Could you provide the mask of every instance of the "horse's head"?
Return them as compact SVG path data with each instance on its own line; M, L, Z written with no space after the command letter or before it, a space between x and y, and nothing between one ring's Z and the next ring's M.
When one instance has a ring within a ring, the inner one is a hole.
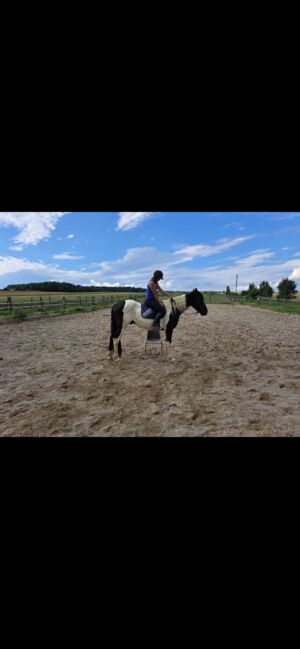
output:
M197 290L197 288L195 288L195 289L186 295L186 300L187 306L191 306L199 313L203 316L207 315L208 312L202 293Z

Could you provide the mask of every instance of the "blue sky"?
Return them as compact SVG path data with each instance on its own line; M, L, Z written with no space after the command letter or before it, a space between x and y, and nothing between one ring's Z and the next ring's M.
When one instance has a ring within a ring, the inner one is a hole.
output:
M164 281L160 283L165 289L187 291L195 287L201 290L224 290L228 284L234 291L236 274L238 274L238 290L246 289L250 282L268 281L274 288L284 276L295 280L300 291L300 212L205 212L97 212L93 213L73 212L0 212L0 289L10 284L43 281L62 281L91 286L146 286L154 270L161 269L164 273Z

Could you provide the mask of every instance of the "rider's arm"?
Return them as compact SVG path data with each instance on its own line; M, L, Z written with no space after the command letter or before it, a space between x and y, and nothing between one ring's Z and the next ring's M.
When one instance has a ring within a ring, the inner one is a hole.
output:
M170 295L167 293L158 285L158 288L161 293L170 299L172 299Z

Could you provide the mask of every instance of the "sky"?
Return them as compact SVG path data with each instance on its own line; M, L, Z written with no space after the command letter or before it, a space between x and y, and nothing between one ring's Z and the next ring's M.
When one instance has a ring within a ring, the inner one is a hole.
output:
M258 285L263 281L268 281L275 290L282 277L288 277L295 280L300 291L300 212L65 212L0 212L0 289L10 284L49 281L69 282L89 286L126 286L145 287L155 270L160 269L164 274L164 280L159 283L166 290L189 291L196 287L200 290L224 291L228 285L234 291L238 274L238 290L245 290L251 281Z

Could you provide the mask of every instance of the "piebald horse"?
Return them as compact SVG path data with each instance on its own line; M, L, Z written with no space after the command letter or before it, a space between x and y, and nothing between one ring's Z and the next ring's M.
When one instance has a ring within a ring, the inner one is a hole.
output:
M148 318L142 317L142 311L141 304L135 300L127 299L114 304L111 311L111 333L108 353L107 355L109 360L114 360L115 356L120 361L122 354L122 350L121 339L129 324L134 324L149 331L153 325L154 320ZM192 291L179 296L174 299L163 301L166 308L166 315L160 321L160 327L166 331L166 356L167 360L175 360L171 358L171 344L173 331L177 325L180 317L189 307L193 307L197 312L203 316L207 315L207 310L202 293L195 288Z

